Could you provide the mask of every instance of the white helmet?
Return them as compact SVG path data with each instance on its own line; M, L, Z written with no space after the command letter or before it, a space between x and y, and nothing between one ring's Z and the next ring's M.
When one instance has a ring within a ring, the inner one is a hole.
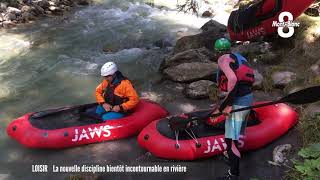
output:
M108 62L104 64L101 69L101 76L105 76L112 75L117 71L118 71L117 65L113 62Z

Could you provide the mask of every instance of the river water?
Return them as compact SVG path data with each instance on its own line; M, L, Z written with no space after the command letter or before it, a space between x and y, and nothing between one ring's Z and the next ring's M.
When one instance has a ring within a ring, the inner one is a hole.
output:
M158 160L139 147L136 141L136 137L120 140L83 146L57 151L28 149L9 139L5 131L6 126L14 119L28 112L43 110L48 108L93 102L95 101L93 93L101 78L99 74L101 66L108 61L115 61L122 72L130 78L141 96L159 102L172 113L184 112L207 107L210 102L206 100L197 101L185 99L181 94L184 84L175 84L168 82L160 82L161 76L158 72L158 68L163 58L172 51L172 47L158 48L151 45L158 40L165 40L174 45L179 33L196 33L201 26L210 19L179 13L172 9L162 8L156 8L137 1L109 0L95 0L95 5L77 8L63 16L40 19L33 23L22 25L12 29L0 31L0 173L0 179L60 179L69 176L69 174L39 174L31 173L31 164L64 165L97 164L142 164L149 163L177 165L182 163ZM186 164L190 168L189 173L165 177L174 179L178 178L189 179L211 179L218 175L222 175L227 167L220 159L210 159ZM279 168L267 171L264 170L270 153L275 145L274 144L256 154L247 155L245 160L247 172L252 177L271 179L282 176L282 172ZM110 179L146 179L151 174L139 175L126 175L112 174ZM225 24L226 17L217 15L216 19ZM291 133L287 139L293 139L296 133ZM163 179L164 177L155 176L159 179ZM103 49L111 50L105 53Z

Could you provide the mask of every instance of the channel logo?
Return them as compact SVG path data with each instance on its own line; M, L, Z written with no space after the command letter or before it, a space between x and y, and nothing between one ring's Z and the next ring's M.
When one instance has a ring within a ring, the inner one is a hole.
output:
M281 36L283 38L289 38L293 36L294 32L294 28L300 26L300 24L299 22L295 22L293 21L293 17L292 13L286 11L279 14L278 21L273 21L272 26L273 27L278 27L277 31L280 37ZM285 32L284 29L286 27L288 28L288 32ZM287 17L287 21L285 21L285 17Z

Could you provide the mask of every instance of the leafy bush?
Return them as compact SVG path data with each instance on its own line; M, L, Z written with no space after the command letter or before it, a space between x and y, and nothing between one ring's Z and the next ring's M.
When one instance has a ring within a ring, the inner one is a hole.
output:
M298 154L300 156L303 158L303 161L293 161L294 163L294 168L302 175L304 179L311 180L316 179L320 179L320 143L316 143L318 144L313 144L308 147L301 149Z
M177 7L178 11L186 13L189 11L193 11L191 12L198 15L199 7L199 1L201 0L186 0L184 4L181 5L177 4Z

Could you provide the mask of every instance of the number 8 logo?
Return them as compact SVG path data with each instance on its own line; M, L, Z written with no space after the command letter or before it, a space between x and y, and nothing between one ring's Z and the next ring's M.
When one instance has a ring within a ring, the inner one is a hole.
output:
M289 31L286 33L283 31L284 27L278 27L278 29L277 30L279 35L284 38L288 38L292 36L294 33L294 27L288 27ZM288 21L293 21L293 15L289 12L282 12L281 14L280 12L279 19L278 17L280 23L284 22L284 17L288 17Z

